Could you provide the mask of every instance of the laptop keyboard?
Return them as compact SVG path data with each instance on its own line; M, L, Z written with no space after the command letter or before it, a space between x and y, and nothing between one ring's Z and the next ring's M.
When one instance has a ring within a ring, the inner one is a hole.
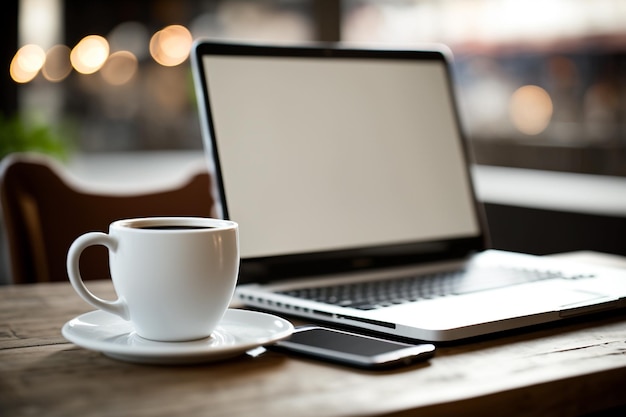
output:
M433 273L405 277L396 279L321 287L316 287L278 292L282 294L339 306L348 307L364 310L371 310L425 299L464 294L531 282L557 278L579 278L577 277L567 277L557 271L546 271L518 268L494 268L474 271L459 270Z

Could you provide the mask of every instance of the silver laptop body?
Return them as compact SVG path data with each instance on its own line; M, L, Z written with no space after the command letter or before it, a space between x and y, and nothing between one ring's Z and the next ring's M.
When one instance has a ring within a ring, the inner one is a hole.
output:
M219 215L240 223L241 271L236 296L249 306L417 340L450 341L626 306L626 271L488 249L487 232L473 188L466 142L459 120L450 69L451 53L441 46L418 50L362 49L323 45L303 46L270 46L221 43L200 40L194 43L191 60L207 159L215 174L214 193L219 199Z

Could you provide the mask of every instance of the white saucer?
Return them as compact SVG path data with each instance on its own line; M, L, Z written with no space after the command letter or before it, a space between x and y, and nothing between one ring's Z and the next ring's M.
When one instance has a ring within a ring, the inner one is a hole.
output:
M101 352L109 357L130 362L157 364L189 364L216 361L236 356L254 348L286 338L293 332L293 324L274 315L246 310L228 309L221 322L210 337L203 339L186 342L158 342L142 338L136 334L131 323L115 315L98 310L83 314L68 322L62 327L62 334L69 341L84 348Z

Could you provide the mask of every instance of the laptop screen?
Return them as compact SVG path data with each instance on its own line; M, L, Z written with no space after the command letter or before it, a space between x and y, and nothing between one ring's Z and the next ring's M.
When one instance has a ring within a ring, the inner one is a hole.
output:
M197 46L198 84L202 86L205 136L218 170L219 187L222 199L221 215L240 223L241 260L324 253L363 252L375 248L406 248L418 244L478 238L481 232L444 54L436 52L408 54L384 53L370 56L366 51L346 52L302 48L294 52L289 48L255 48L212 48Z

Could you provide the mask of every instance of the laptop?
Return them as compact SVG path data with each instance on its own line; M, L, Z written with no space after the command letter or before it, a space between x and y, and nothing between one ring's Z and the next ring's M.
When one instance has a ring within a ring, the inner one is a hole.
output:
M344 47L333 45L277 46L195 41L191 59L205 150L214 175L214 194L219 197L218 216L240 223L241 268L236 295L246 306L412 340L453 341L626 306L626 271L567 262L551 258L489 249L487 228L473 186L467 146L457 109L451 71L451 53L443 45L413 50Z

